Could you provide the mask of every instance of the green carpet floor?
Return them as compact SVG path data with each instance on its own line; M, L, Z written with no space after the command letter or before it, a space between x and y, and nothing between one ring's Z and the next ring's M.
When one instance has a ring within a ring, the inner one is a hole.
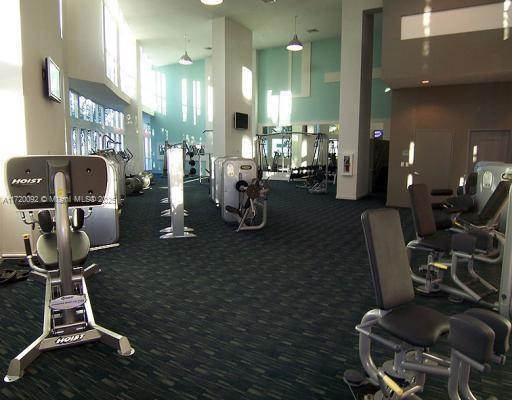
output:
M93 344L44 354L30 366L21 380L13 384L0 383L0 399L126 399L350 399L350 392L339 377L346 368L359 367L355 326L365 312L374 307L374 298L360 218L364 209L382 207L382 200L369 198L355 202L334 200L334 194L313 196L286 182L272 182L269 200L269 224L263 231L237 233L222 221L219 212L209 200L207 185L186 184L185 203L190 215L186 220L187 225L194 228L198 237L184 240L159 240L159 230L170 223L160 216L160 198L167 196L161 180L145 195L128 199L121 218L121 247L91 254L90 261L101 264L103 272L89 280L88 285L97 323L129 337L137 353L125 359L103 344ZM0 366L6 371L10 359L27 346L41 332L43 286L29 281L1 287ZM488 375L473 374L472 382L475 393L486 398L493 395L505 400L512 397L512 362ZM465 309L468 304L453 304L442 298L433 300L420 298L420 302L451 314ZM424 399L446 399L445 379L431 379ZM402 220L408 239L412 236L410 211L402 210ZM495 280L500 272L493 270L488 274Z

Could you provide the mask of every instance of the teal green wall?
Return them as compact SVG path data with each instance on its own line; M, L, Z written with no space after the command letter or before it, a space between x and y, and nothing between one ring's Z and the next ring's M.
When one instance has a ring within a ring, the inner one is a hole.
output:
M156 113L152 120L152 126L155 132L152 144L153 151L158 155L158 147L167 140L171 143L177 143L189 138L195 138L195 142L199 142L205 127L206 110L205 69L205 60L197 60L191 65L186 66L179 64L175 64L159 67L158 70L166 75L167 87L167 102L166 115ZM193 125L193 98L192 91L194 80L199 81L201 85L201 114L197 119L197 124ZM187 79L188 95L188 110L187 121L183 123L182 112L182 104L181 83L182 79ZM156 170L161 169L162 165L162 160L158 160Z
M339 82L329 83L324 83L324 76L326 72L336 72L340 70L340 44L339 37L320 41L312 42L311 55L311 79L310 96L302 98L298 97L293 97L291 122L310 121L329 121L338 119L339 111ZM258 90L258 123L269 123L267 116L267 91L272 90L276 95L281 91L288 90L288 61L289 53L284 47L259 50L257 54ZM301 79L300 75L301 53L293 54L291 79L292 85L292 93L297 95L301 90Z
M293 97L291 123L305 121L339 121L339 108L340 86L339 82L325 83L324 76L326 72L340 72L340 56L341 43L339 37L330 39L312 42L311 61L311 89L310 96L305 98ZM273 125L267 116L267 91L272 90L275 94L288 89L288 52L284 46L275 48L265 49L257 51L258 73L258 123ZM372 119L389 119L391 114L391 93L385 93L386 84L377 77L372 84ZM374 38L373 67L381 68L382 36L382 14L376 14L374 24L375 31ZM292 53L293 60L292 65L291 84L292 94L301 92L301 74L300 69L302 52Z

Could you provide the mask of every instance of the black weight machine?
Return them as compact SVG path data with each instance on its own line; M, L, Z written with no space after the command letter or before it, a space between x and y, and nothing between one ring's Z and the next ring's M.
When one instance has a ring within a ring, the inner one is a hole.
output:
M84 212L80 207L88 208L94 212L94 208L109 200L105 198L107 187L107 164L103 158L95 156L29 156L13 158L7 161L6 170L9 192L17 209L21 211L38 212L37 220L43 233L37 241L37 255L40 266L35 264L28 236L24 237L28 263L31 269L31 278L45 284L45 293L43 333L31 344L16 357L11 360L5 381L12 382L21 378L26 368L43 352L98 341L116 349L121 356L130 356L135 352L127 338L98 325L95 321L85 279L100 270L96 264L83 268L90 248L89 236L79 229L83 226ZM73 217L70 222L69 207L73 208Z

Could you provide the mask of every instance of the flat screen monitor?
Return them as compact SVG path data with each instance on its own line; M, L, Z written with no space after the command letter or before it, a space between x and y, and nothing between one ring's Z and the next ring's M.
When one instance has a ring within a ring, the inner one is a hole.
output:
M384 131L382 130L375 130L374 129L373 134L374 139L383 139L384 135Z
M45 68L47 85L47 89L49 98L57 102L62 102L61 80L60 70L56 63L49 57L46 57L45 62Z
M242 129L247 130L249 127L249 115L244 113L240 113L236 112L234 117L235 121L235 129Z

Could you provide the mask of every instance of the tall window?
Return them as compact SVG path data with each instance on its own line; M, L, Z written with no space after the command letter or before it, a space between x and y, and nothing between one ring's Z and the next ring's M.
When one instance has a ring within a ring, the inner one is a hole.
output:
M62 1L64 0L59 0L59 31L61 39L63 39L63 6Z
M156 103L155 86L156 82L155 73L151 61L147 55L141 50L141 62L140 60L141 75L142 104L152 110L156 110L155 101Z
M194 79L193 84L193 124L197 126L197 120L198 118L201 114L201 85L200 81L195 81Z
M74 92L70 91L69 94L69 98L70 116L74 118L79 118L79 103L78 94Z
M151 127L150 122L144 122L144 133L143 131L144 139L144 166L145 170L152 170L152 136L153 132Z
M159 71L155 71L155 87L156 107L156 111L164 115L166 115L167 100L166 95L166 78L165 74Z
M208 77L207 97L207 106L208 122L213 122L213 87L210 82L212 78Z
M119 49L116 11L117 13L116 4L114 1L104 1L104 38L105 42L104 46L105 52L106 74L109 79L117 86L119 84L118 75L118 53Z
M136 77L137 71L136 48L136 42L130 29L124 19L119 20L119 40L120 62L120 67L121 89L122 91L131 97L134 98L136 94Z
M181 90L182 110L182 120L183 122L187 122L188 116L188 96L187 79L182 79L181 82Z
M107 148L114 148L119 151L124 149L124 113L113 109L107 108L85 97L70 91L70 115L77 115L73 121L73 126L71 132L71 150L72 154L84 155L88 154L92 151L103 149L103 137L106 136L119 143L114 144L109 143Z
M79 137L79 133L78 128L73 127L71 131L72 152L72 155L79 155L79 142L80 138Z

